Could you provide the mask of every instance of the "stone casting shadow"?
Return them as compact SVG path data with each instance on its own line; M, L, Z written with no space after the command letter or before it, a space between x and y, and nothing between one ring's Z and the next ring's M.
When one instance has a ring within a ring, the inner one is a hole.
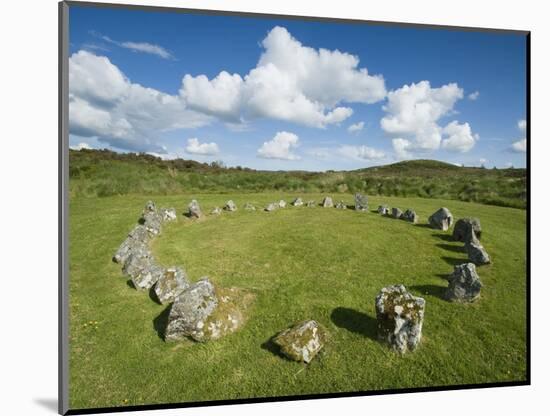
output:
M133 289L134 289L138 290L137 289L132 280L133 279L128 279L126 282L127 286Z
M445 234L437 234L435 233L431 235L444 241L451 242L456 242L456 240L451 236L453 235Z
M153 321L153 326L159 337L160 338L164 341L165 341L165 333L172 304L171 304L161 312Z
M53 413L57 414L58 408L58 400L55 398L35 398L34 401L36 404L40 405L44 408Z
M154 302L160 305L162 304L158 298L158 297L154 289L155 286L154 286L149 289L149 298Z
M454 252L460 253L464 253L465 252L463 247L449 244L436 244L437 247Z
M274 335L266 341L265 342L261 344L261 348L275 355L284 359L288 359L281 351L279 346L273 341L276 336L277 335Z
M377 340L377 323L376 319L362 312L360 312L354 309L342 307L336 307L331 314L331 319L334 324L339 327L375 340Z
M416 285L408 287L413 291L418 292L420 297L424 295L428 295L436 297L441 299L445 299L444 295L447 288L442 286L432 285Z
M450 274L450 273L443 274L444 273L440 274L436 274L434 275L442 279L447 280L448 280L448 278Z
M442 256L442 260L453 266L465 263L469 262L468 261L467 259L463 259L457 258L452 257Z
M431 225L429 224L422 223L420 224L415 224L416 227L426 228L433 229Z

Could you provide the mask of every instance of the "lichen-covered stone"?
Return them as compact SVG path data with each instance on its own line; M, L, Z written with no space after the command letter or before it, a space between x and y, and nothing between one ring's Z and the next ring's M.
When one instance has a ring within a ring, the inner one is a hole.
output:
M343 202L345 201L339 201L335 206L336 209L347 209L347 205Z
M287 357L292 360L308 363L315 357L324 346L326 338L325 330L314 320L308 320L296 324L289 328L283 331L273 338L273 342L280 347L281 352Z
M150 252L145 253L133 253L127 260L123 268L123 274L124 274L130 277L136 289L141 290L149 289L157 282L164 271L162 267L156 264Z
M384 215L388 215L390 214L390 210L388 206L386 205L379 205L378 210L377 210L379 214Z
M143 212L140 222L145 228L151 237L158 236L161 232L161 226L162 220L160 215L156 212L149 211Z
M270 203L265 207L265 211L269 212L274 211L280 206L276 203Z
M322 202L322 206L325 208L332 208L334 206L332 198L327 196L327 197L324 198Z
M148 212L156 212L156 206L154 202L150 200L150 201L147 202L144 208L143 213L144 214Z
M160 208L159 210L159 214L163 222L168 222L177 220L177 214L175 209L173 208Z
M244 210L253 211L257 210L256 209L256 208L252 203L248 202L244 205Z
M281 199L278 203L279 208L285 208L286 206L286 201L282 200Z
M138 224L130 232L127 237L120 246L113 257L113 261L120 264L124 264L130 255L134 252L139 252L143 251L147 249L147 244L150 238L150 235L144 225Z
M165 333L165 341L172 341L179 340L190 337L198 341L204 340L204 334L206 321L218 305L218 301L214 285L205 277L187 288L177 296L170 310L167 327Z
M470 230L466 233L465 240L465 245L464 247L470 261L479 266L480 265L488 264L491 262L490 257L486 251L483 246L477 238L474 229L475 228L471 225L467 228Z
M354 198L355 200L355 210L358 211L368 211L368 199L367 195L363 195L360 193L356 193Z
M453 222L453 217L450 211L446 207L442 207L430 216L428 220L431 227L435 229L446 231L452 226Z
M292 205L296 207L298 206L302 206L304 204L301 198L299 197L298 197L294 199L291 204Z
M403 214L401 210L401 209L393 207L391 211L391 216L394 218L399 219L401 218Z
M309 207L314 207L316 206L316 202L313 200L309 200L308 202L307 200L306 206Z
M415 211L411 209L408 209L403 213L401 218L405 220L406 221L411 222L415 224L418 222L418 216Z
M465 242L470 226L472 227L478 240L481 238L481 233L482 231L480 221L478 218L469 217L465 218L462 218L457 221L454 227L453 232L453 240Z
M223 209L227 211L228 211L232 212L237 210L237 207L235 203L231 200L227 201Z
M210 213L213 215L219 215L223 212L222 211L219 207L215 207Z
M455 265L453 273L448 276L449 285L445 293L445 298L450 301L467 302L471 302L479 298L482 285L476 270L475 264L471 263L463 263L465 264Z
M159 301L163 304L174 301L177 296L187 288L190 286L187 276L184 270L178 267L171 267L164 270L163 274L159 278L155 286L155 292Z
M193 200L189 203L188 208L188 216L191 218L195 218L197 219L202 217L202 212L199 204L197 200Z
M416 297L409 293L403 285L396 285L383 288L376 297L375 303L378 327L378 334L379 338L397 352L402 353L415 350L420 342L425 308L425 299Z

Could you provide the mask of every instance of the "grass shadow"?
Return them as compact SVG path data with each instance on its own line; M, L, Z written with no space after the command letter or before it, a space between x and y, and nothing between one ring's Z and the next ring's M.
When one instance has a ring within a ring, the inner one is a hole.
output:
M126 282L127 286L133 289L134 289L138 290L137 289L133 281L131 280L133 279L128 279Z
M469 262L468 261L467 259L463 259L445 256L440 257L446 262L451 265L454 266L465 263Z
M160 305L162 305L162 304L159 299L157 295L155 290L154 289L155 286L154 286L149 289L149 298L154 302Z
M377 323L376 319L362 312L360 312L354 309L342 307L336 307L331 314L331 319L334 324L339 327L375 340L377 340Z
M414 286L409 286L409 290L410 289L417 292L421 295L428 295L436 297L441 299L445 299L445 293L447 288L442 286L432 285L416 285Z
M451 273L446 273L448 274L438 274L434 275L442 279L447 280L448 280L448 278L450 274Z
M451 236L453 235L445 234L437 234L435 233L431 235L444 241L451 242L456 242L456 240Z
M160 338L164 341L165 341L165 334L169 316L172 305L171 303L170 305L161 312L153 321L153 325L154 329L159 337Z
M421 224L417 223L416 225L415 223L415 226L423 228L426 228L433 229L431 225L430 224L422 223Z
M289 359L282 352L279 347L274 341L274 340L277 335L274 335L266 341L265 342L261 344L261 348L271 353L276 356L280 357L284 359Z
M437 247L450 251L459 253L463 253L465 252L463 247L449 244L436 244Z

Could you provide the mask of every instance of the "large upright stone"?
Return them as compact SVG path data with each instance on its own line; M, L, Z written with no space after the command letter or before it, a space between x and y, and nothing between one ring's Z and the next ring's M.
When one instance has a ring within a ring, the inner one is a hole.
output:
M442 207L430 216L428 220L431 227L435 229L446 231L452 226L453 222L453 217L450 211L446 207Z
M453 273L448 276L449 285L444 295L447 300L462 302L471 302L475 300L479 297L482 286L481 282L477 273L475 264L471 263L463 263L465 264L455 265Z
M298 206L302 206L303 204L302 198L298 197L294 199L291 204L292 205L296 207Z
M161 225L162 221L161 217L157 212L149 211L145 211L141 217L140 222L145 228L151 237L158 236L161 232Z
M322 202L322 206L325 208L332 208L334 204L332 198L327 196L327 197L324 198Z
M403 213L401 210L401 209L394 207L391 211L391 216L396 219L400 219L402 217Z
M133 253L128 259L124 265L122 273L130 277L136 289L141 290L150 289L159 279L164 272L164 269L155 262L150 252L143 254Z
M227 211L228 211L232 212L237 210L237 207L235 203L231 200L227 201L223 209Z
M466 234L465 239L465 245L464 247L470 261L479 266L480 265L488 264L491 262L490 258L488 254L477 238L474 229L473 225L469 225L469 230Z
M120 264L124 264L132 253L139 252L143 252L148 250L147 244L150 238L150 236L144 225L139 224L134 227L127 237L120 246L113 257L113 261Z
M270 203L265 207L265 211L270 212L274 211L280 206L276 203Z
M244 210L251 211L255 211L256 209L256 208L252 203L248 202L243 206Z
M160 208L159 210L159 214L163 222L168 222L177 220L177 214L175 209L173 208Z
M171 267L164 270L163 274L159 278L155 286L155 292L159 301L163 304L174 301L177 296L187 288L190 286L187 276L184 270L178 267Z
M367 195L363 195L360 193L356 193L354 198L355 200L355 210L358 211L368 211L368 199Z
M189 218L195 218L197 219L202 217L202 212L200 207L198 201L194 200L192 200L188 206L188 214Z
M469 227L472 227L478 240L481 238L481 233L482 231L480 221L478 218L468 217L466 218L462 218L457 221L454 227L453 234L453 240L465 242L467 235L469 231Z
M379 205L378 209L377 210L379 214L384 215L388 215L390 214L390 210L388 206L386 205Z
M280 351L288 358L295 361L301 361L308 363L314 358L323 347L325 342L326 336L324 329L314 320L308 320L296 324L289 328L283 331L273 338L273 342L280 347Z
M377 316L378 330L378 335L380 339L386 343L393 349L401 353L415 350L420 342L425 308L425 299L416 297L409 293L403 285L384 287L377 296L375 302Z
M281 199L278 203L279 208L285 208L286 206L286 201L282 200Z
M407 209L402 215L402 219L403 219L406 221L411 222L415 224L418 222L418 216L415 211L411 209Z

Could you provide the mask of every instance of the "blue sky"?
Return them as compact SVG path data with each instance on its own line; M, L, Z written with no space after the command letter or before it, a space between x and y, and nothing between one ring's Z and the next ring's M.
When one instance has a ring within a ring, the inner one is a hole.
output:
M261 169L353 169L415 158L431 158L470 166L525 167L526 67L525 35L517 34L463 32L439 29L225 16L70 6L70 54L69 71L70 143L73 148L90 147L125 151L144 151L166 158L179 157L204 161L221 160L232 166L238 165Z

